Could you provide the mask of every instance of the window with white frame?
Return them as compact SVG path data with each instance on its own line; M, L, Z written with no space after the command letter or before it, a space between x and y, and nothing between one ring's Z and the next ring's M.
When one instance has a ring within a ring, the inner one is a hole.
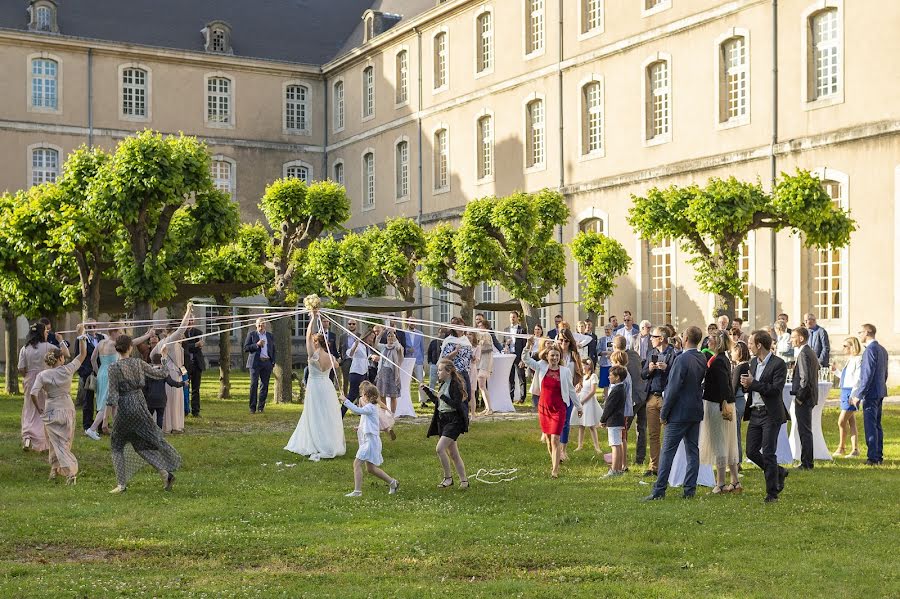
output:
M401 140L396 145L395 167L396 169L396 199L399 200L409 198L409 143L405 140Z
M333 95L334 129L337 131L344 129L344 84L343 80L338 80L333 87Z
M436 292L437 305L435 307L434 317L437 322L443 324L448 324L452 316L452 305L450 301L450 293L444 289L437 289Z
M493 14L489 11L485 11L478 16L476 20L476 25L477 55L476 61L478 73L483 73L493 68Z
M649 253L650 299L650 310L651 314L649 320L654 323L665 324L674 322L673 307L673 247L671 241L667 239L659 244L651 247Z
M813 282L813 311L820 320L837 320L844 317L843 311L844 297L846 292L843 288L844 249L821 248L813 250L812 278ZM840 182L827 179L821 182L822 187L833 200L834 205L839 208L843 208L844 192L844 187Z
M290 164L285 167L285 177L299 179L307 183L310 183L310 170L308 166L299 164Z
M670 88L669 63L663 59L649 65L646 69L647 87L647 111L646 140L663 139L668 135L670 130Z
M207 119L208 123L225 125L232 124L232 87L230 79L223 77L210 77L207 81Z
M813 84L810 99L824 98L838 94L840 90L840 71L841 51L839 14L837 8L829 8L813 14L810 19L813 60L811 64L813 71L811 79Z
M449 188L449 161L448 132L446 128L437 130L434 134L434 186L435 190L444 190Z
M493 175L493 125L491 115L484 115L477 120L477 137L478 151L477 156L478 166L477 179L483 179Z
M58 110L58 62L45 58L34 58L31 63L31 86L32 90L31 103L32 108Z
M302 85L287 85L285 88L285 127L288 131L295 132L303 132L308 131L308 120L309 110L308 103L309 91L307 87Z
M396 104L406 103L408 100L409 87L408 83L409 79L408 51L404 50L397 53L396 58Z
M37 7L35 16L36 30L41 31L51 31L52 23L52 14L50 8L46 6Z
M544 108L543 100L539 99L534 99L526 105L526 125L527 141L526 164L528 168L543 166L545 161L545 131Z
M603 24L602 20L603 12L603 0L581 0L581 9L582 13L581 24L581 33L584 34L594 32L602 29Z
M344 162L336 162L333 166L333 180L339 184L344 185Z
M603 105L602 84L598 81L591 81L583 86L582 94L583 114L583 127L582 151L584 155L601 153L603 149Z
M736 296L734 310L735 316L742 319L745 323L750 322L750 255L750 249L749 244L745 242L739 247L737 275L741 278L743 292L746 298L745 300Z
M440 32L435 35L433 40L434 52L434 90L444 89L448 84L448 57L447 32Z
M31 155L31 185L33 186L48 182L55 182L59 175L59 155L57 150L50 148L33 148Z
M375 107L374 72L374 68L370 66L364 69L362 75L363 92L362 96L363 104L363 118L368 118L373 116Z
M498 290L496 286L485 282L483 282L480 287L481 297L481 303L496 303L498 299ZM488 310L482 312L489 325L489 329L497 330L496 312Z
M547 334L554 327L550 312L551 312L551 307L549 304L551 300L551 294L549 293L542 299L542 304L548 304L541 307L540 310L540 323L544 331L545 338Z
M579 223L579 232L587 232L596 233L601 235L606 233L604 220L601 218L594 217L592 218L587 218Z
M369 208L374 207L375 197L375 177L374 152L367 152L363 157L362 163L363 179L363 208Z
M122 115L128 117L145 118L147 115L147 71L139 68L127 68L122 70Z
M747 117L749 104L748 83L748 63L746 37L740 36L735 36L723 42L720 46L720 93L719 122L739 121Z
M545 0L525 0L526 10L526 42L525 47L526 55L530 55L544 50L544 8Z
M232 197L234 196L234 164L226 160L214 158L211 163L211 176L213 180L214 187Z
M305 313L294 315L294 336L299 337L305 337L307 328L310 322L310 317L308 312Z
M671 7L672 3L672 0L642 0L642 15L645 16L652 14Z

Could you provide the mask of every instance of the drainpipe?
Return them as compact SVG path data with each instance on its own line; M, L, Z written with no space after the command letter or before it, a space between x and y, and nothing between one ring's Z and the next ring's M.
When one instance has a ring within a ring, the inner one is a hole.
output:
M565 184L564 164L565 166L564 151L564 116L563 95L564 85L563 78L562 63L564 56L564 30L563 7L563 0L558 0L558 57L557 68L558 90L559 153L559 177L558 186L561 193ZM560 287L560 308L559 313L563 313L564 305L564 285ZM560 225L558 233L558 240L561 245L563 242L563 227ZM575 284L577 289L577 280Z
M323 94L324 110L323 143L323 171L324 177L321 177L321 180L330 179L330 175L328 161L328 150L327 148L329 140L329 94L327 77L323 71L323 86L324 90Z
M417 104L416 108L418 135L418 204L417 223L421 227L423 216L423 124L421 115L423 102L423 80L422 57L422 31L417 27L414 28L417 38ZM423 289L421 285L418 285L418 304L423 305ZM418 313L418 318L424 318L423 310L419 308Z
M772 0L772 134L770 158L771 189L774 193L777 177L777 169L776 146L778 142L778 0ZM777 312L777 237L774 228L771 232L771 246L770 250L771 256L771 321L775 323ZM798 272L793 276L799 276Z
M93 58L93 48L88 48L87 83L87 97L88 111L87 115L88 123L88 147L92 147L94 134L93 129L93 78L92 74Z

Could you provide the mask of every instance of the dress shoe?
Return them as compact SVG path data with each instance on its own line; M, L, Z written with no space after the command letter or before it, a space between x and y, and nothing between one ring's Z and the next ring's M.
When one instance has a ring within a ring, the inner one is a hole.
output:
M252 409L249 412L249 414L253 415L256 414L256 411Z
M804 465L801 464L793 467L794 470L812 470L813 468L812 466L808 466Z
M658 476L658 471L648 470L644 472L642 476L645 477L654 477Z
M696 496L693 494L683 494L681 499L690 500L688 499L692 499Z
M880 461L870 460L866 460L865 465L872 466L880 465L881 463Z
M665 496L663 495L658 495L652 494L643 498L642 501L646 502L651 501L659 500L663 500Z
M770 503L777 502L778 500L778 496L771 495L767 495L764 500L765 503Z
M788 477L790 472L786 469L782 467L779 467L779 475L778 492L780 493L784 488L785 479Z

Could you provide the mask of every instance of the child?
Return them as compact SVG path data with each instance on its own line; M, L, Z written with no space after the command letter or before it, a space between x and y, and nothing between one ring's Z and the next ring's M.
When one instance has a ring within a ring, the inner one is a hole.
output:
M582 450L585 428L589 429L596 454L601 454L596 430L601 410L596 398L596 391L598 383L598 377L593 371L593 361L586 357L583 361L584 378L579 398L582 409L582 417L577 417L577 412L573 413L571 424L578 426L578 443L575 451Z
M617 365L611 367L609 373L611 385L600 420L602 428L608 428L608 439L612 450L613 458L610 470L603 478L615 477L623 474L622 434L624 429L625 419L624 413L625 405L625 388L623 383L628 372L624 367Z
M148 378L145 381L144 393L148 409L151 415L155 413L156 422L159 428L163 429L164 416L167 403L166 385L170 386L174 388L180 388L184 386L183 382L172 379L168 374L166 379L156 380ZM156 365L160 365L162 360L160 353L153 355L152 359L152 363ZM166 353L165 347L161 353Z
M342 397L344 407L361 416L360 424L357 430L359 446L354 462L354 490L344 496L349 497L360 497L362 493L363 463L370 473L383 480L389 484L389 494L397 494L400 482L392 478L378 467L383 463L382 450L382 444L380 439L379 404L384 408L380 395L376 387L370 383L364 381L360 386L360 408Z

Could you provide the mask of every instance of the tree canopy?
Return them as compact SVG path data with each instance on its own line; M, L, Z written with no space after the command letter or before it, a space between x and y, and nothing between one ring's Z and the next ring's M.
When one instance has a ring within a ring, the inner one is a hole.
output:
M457 232L450 224L440 223L425 234L425 250L418 276L420 281L429 287L443 290L458 296L462 306L461 314L464 320L471 323L474 306L475 283L465 284L455 274L457 263L457 250L456 246Z
M363 235L349 233L339 240L331 236L322 237L314 241L303 254L302 263L302 278L304 282L305 294L314 293L330 300L332 307L343 307L349 298L359 295L364 291L370 278L376 275L372 269L372 250L368 239Z
M416 267L424 256L426 248L425 235L420 226L410 218L396 218L386 220L384 228L370 227L366 232L371 248L373 265L376 273L383 278L386 283L394 287L401 299L407 302L414 302Z
M590 313L603 313L605 300L611 296L616 287L615 279L628 273L632 261L624 247L616 240L596 232L580 232L571 243L572 254L578 265L581 290L581 302Z

